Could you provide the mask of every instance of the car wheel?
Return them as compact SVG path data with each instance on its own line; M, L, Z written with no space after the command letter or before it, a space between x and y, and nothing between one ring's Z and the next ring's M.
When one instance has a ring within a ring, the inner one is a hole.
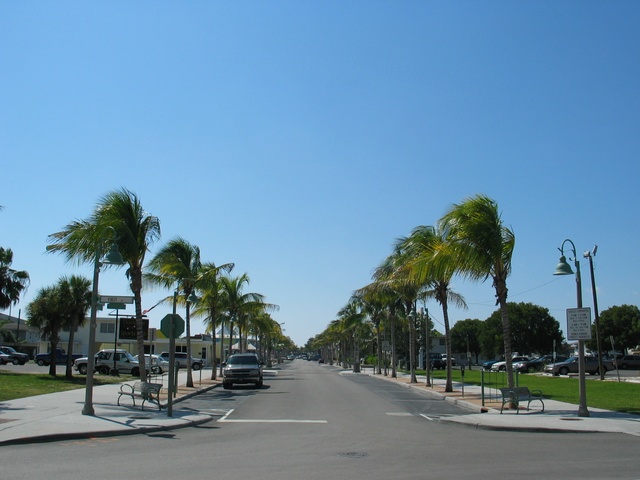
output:
M133 368L131 371L131 375L135 377L139 377L140 373L140 372L139 368Z
M223 387L224 389L228 389L232 387L231 386L232 384L228 382L223 382Z
M85 364L81 365L78 368L79 373L84 375L87 374L87 365Z
M620 367L622 370L626 370L628 367L628 365L627 364L624 364L620 365Z
M504 371L506 370L506 366L500 366L499 369L499 371Z
M527 373L533 373L537 370L533 367L528 367L527 369Z
M12 358L12 363L13 365L17 365L19 364L19 360L14 358L13 360Z
M44 366L45 364L44 360L40 359L38 359L37 362L36 362L38 366Z
M567 375L569 372L568 368L566 367L561 367L558 373L561 375Z
M110 371L110 369L108 366L104 365L103 365L99 367L98 370L99 373L104 375L108 375Z
M192 367L194 371L197 371L201 369L201 365L198 363L194 363Z
M256 383L256 388L261 388L263 385L263 379L261 379L257 382Z
M163 372L162 368L159 366L153 366L151 369L152 374L161 375Z

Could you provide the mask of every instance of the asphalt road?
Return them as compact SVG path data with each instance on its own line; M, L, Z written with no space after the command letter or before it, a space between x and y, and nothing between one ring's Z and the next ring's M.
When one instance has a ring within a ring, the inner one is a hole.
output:
M181 407L207 411L217 419L200 427L153 434L0 448L2 480L25 479L179 479L193 478L272 479L365 479L369 480L412 479L577 478L640 479L637 456L640 440L627 435L518 433L479 430L437 423L440 416L466 414L466 410L397 384L363 375L344 374L337 368L297 360L281 367L276 376L267 377L262 389L240 386L227 391L219 388L181 403Z

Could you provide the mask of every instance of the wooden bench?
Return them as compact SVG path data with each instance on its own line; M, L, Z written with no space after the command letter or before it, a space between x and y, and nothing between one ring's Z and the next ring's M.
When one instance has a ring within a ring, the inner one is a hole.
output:
M120 397L125 396L132 397L134 407L136 404L136 398L142 399L142 410L144 410L144 403L147 402L156 403L159 409L162 408L159 397L159 395L163 385L155 383L136 381L133 385L124 383L120 386L120 390L117 402L118 406L120 406Z
M521 403L527 402L527 411L529 410L529 406L532 401L540 401L542 405L542 412L544 412L544 406L542 394L541 390L536 390L530 391L528 387L515 387L511 388L500 388L502 395L502 404L500 413L502 414L505 403L514 404L516 409L516 413L519 413L519 404Z

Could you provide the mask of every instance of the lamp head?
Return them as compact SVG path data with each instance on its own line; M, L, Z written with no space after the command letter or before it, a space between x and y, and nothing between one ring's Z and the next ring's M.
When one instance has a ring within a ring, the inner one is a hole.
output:
M554 275L570 275L574 274L574 273L571 267L568 263L567 263L565 255L561 256L558 264L554 273Z
M122 265L126 263L120 253L118 249L116 244L114 243L111 247L109 251L105 256L101 263L105 264Z

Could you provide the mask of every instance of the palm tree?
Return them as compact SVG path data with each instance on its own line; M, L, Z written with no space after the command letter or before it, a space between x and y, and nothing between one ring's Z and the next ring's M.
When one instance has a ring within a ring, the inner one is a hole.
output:
M39 329L42 340L48 340L50 344L50 351L55 353L60 340L59 333L65 323L65 316L61 304L61 298L59 286L54 286L41 288L37 293L34 299L27 305L26 312L29 319L26 323L30 326ZM49 375L56 376L56 363L52 360L49 367Z
M420 284L426 286L421 295L423 299L434 298L442 307L445 330L445 340L447 356L447 371L445 392L453 392L452 375L452 355L450 325L448 313L448 306L450 302L461 308L467 308L463 297L450 290L450 283L456 267L456 259L441 232L430 226L419 226L414 229L411 234L404 242L403 247L408 253L408 264L412 277Z
M200 248L179 237L172 240L159 250L149 263L147 267L148 273L144 274L145 279L151 283L158 284L168 288L178 285L178 290L182 295L181 300L185 306L186 320L185 318L187 347L187 358L192 359L191 344L190 317L190 308L192 301L191 295L195 292L201 273L202 263L200 257ZM193 388L192 368L189 359L187 369L187 387Z
M144 358L144 330L141 293L142 287L143 266L146 254L151 246L160 236L160 224L158 218L150 215L144 210L138 196L127 189L123 188L108 193L101 198L88 220L73 221L61 231L50 235L47 251L61 253L71 262L94 264L96 252L103 251L107 241L115 241L121 255L128 265L126 272L134 298L136 318L136 334L140 372L145 371ZM111 228L115 231L115 237L107 236Z
M229 355L231 355L233 350L233 335L234 323L238 323L239 331L239 337L241 337L243 323L245 323L245 316L257 305L264 305L264 296L257 293L243 293L244 286L250 282L249 276L245 273L237 277L224 276L220 278L222 293L222 300L225 312L229 319ZM240 348L243 348L240 341Z
M67 358L65 374L65 378L72 378L73 374L72 370L73 362L73 346L75 337L75 333L78 327L83 325L86 319L86 314L90 307L92 293L91 288L91 280L80 276L73 275L70 277L63 277L60 281L58 285L60 297L61 307L66 318L65 327L69 327L69 337L67 347ZM53 356L56 350L51 350ZM55 363L52 358L50 363Z
M503 224L496 202L484 195L477 195L451 207L439 221L440 228L457 258L457 271L466 278L483 281L491 276L496 296L496 302L500 308L502 322L508 386L513 388L514 382L512 364L511 360L512 356L510 326L507 308L507 278L511 272L511 260L515 244L515 233Z
M376 331L376 352L377 362L376 366L377 374L382 374L381 365L382 352L381 323L387 309L388 299L385 293L374 289L368 290L366 288L359 292L353 292L358 297L362 307L362 311L369 317Z
M354 362L354 366L360 362L360 337L364 334L362 327L366 319L366 314L363 313L360 302L357 296L352 296L349 302L338 312L339 320L343 324L342 329L349 341L351 339Z
M13 323L8 319L0 319L0 340L4 343L16 343L16 338L13 332L5 327L8 324Z
M218 266L211 262L202 264L198 286L201 297L194 310L193 314L197 316L203 316L207 329L212 335L212 347L213 351L212 364L212 380L216 380L216 354L217 348L216 328L220 325L224 327L223 323L224 319L223 311L221 285L219 274L222 271L230 272L234 267L234 263L229 263ZM221 360L223 352L223 337L221 340Z
M11 265L13 261L13 253L11 249L7 249L0 247L0 309L5 309L12 305L16 305L19 301L21 292L26 289L29 283L29 274L25 271L12 270Z

